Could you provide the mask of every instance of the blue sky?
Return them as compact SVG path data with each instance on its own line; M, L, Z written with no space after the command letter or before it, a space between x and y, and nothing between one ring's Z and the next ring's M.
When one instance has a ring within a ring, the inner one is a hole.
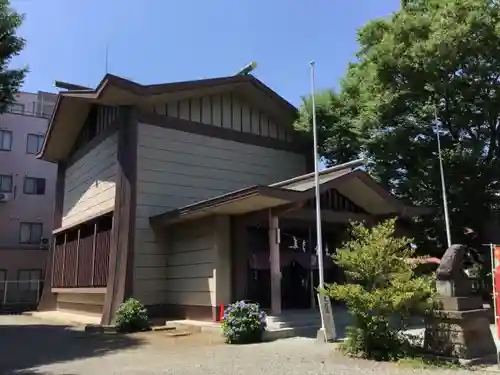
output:
M27 41L27 46L21 55L13 61L14 66L28 65L30 70L23 89L27 91L45 90L54 92L53 81L57 79L94 87L104 75L106 42L109 46L108 68L109 72L143 83L156 83L232 75L253 59L259 66L253 74L295 105L300 104L300 96L309 93L309 61L314 59L316 63L317 89L334 87L345 72L347 63L352 59L357 48L355 31L370 19L387 15L399 8L399 0L351 0L346 2L334 0L210 0L143 0L139 1L121 0L11 0L11 5L27 16L20 33Z

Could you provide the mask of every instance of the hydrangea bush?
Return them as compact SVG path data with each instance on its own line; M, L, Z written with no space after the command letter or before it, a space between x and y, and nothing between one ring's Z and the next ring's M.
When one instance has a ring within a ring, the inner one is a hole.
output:
M239 301L230 305L225 309L223 318L221 322L222 331L227 343L234 344L251 343L261 341L262 334L266 327L266 315L257 303L253 303L244 301Z

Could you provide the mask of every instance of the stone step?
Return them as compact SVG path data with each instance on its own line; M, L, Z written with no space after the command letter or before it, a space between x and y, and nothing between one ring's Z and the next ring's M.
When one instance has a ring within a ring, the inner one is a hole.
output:
M300 317L278 316L271 316L266 319L267 326L271 329L288 328L293 327L316 326L321 325L321 320L319 316L304 316Z
M192 329L192 327L180 326L169 324L165 324L163 325L155 325L152 327L152 331L160 333L164 336L175 338L175 337L179 337L188 336L194 333L199 332L195 329Z
M212 333L220 333L221 331L220 324L215 322L209 322L189 320L176 320L174 321L168 320L164 323L166 327L173 327L178 330L183 331L187 331L193 333L207 332Z
M305 310L307 311L285 311L279 315L268 315L266 320L268 327L276 329L284 328L305 327L309 326L312 327L319 327L321 324L321 317L319 311ZM351 319L345 310L340 310L334 311L334 319L336 324L344 325L349 323Z
M264 333L263 337L263 341L272 341L280 339L290 338L295 337L300 337L315 338L318 330L319 326L305 326L303 327L288 327L277 329L267 329Z
M186 330L182 330L172 329L174 330L164 331L164 335L170 337L180 337L193 335L191 334L193 333Z
M164 325L162 326L154 326L152 327L152 331L158 332L165 331L175 331L176 329L176 327Z
M284 320L289 321L310 320L316 320L320 319L320 315L319 312L315 314L303 315L285 315L287 314L279 315L275 315L267 316L268 321L279 321Z

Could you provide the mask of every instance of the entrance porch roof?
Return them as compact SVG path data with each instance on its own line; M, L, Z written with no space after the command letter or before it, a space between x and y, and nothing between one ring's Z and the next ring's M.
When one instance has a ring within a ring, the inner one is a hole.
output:
M305 201L315 197L314 173L310 173L287 180L272 184L268 186L256 185L188 205L165 213L150 217L150 224L157 226L162 226L218 214L227 215L238 215L277 207L292 203ZM427 208L422 208L406 205L376 182L373 178L358 168L364 164L364 160L356 160L329 168L319 173L320 191L324 192L333 188L372 215L396 215L404 217L409 217L423 215L431 211Z

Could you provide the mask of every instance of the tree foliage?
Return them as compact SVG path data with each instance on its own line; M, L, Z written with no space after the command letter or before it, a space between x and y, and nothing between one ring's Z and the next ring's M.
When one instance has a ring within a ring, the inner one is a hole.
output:
M24 17L11 8L8 0L0 0L0 113L4 112L9 104L15 101L14 95L18 92L24 80L27 68L15 69L10 69L9 65L13 57L18 55L23 49L25 45L24 39L16 35L16 31L21 25Z
M349 327L344 348L349 354L378 359L396 359L410 345L399 332L408 326L410 317L414 314L423 314L430 310L433 305L434 287L431 279L426 276L417 276L414 271L418 263L408 261L414 257L414 252L410 246L411 239L394 237L395 220L389 220L369 229L361 224L354 224L351 229L351 237L334 256L334 260L345 272L351 283L327 285L326 291L334 299L344 301L354 320L353 326Z
M497 0L403 0L401 9L387 18L370 21L358 31L359 49L356 62L349 65L338 92L328 91L318 95L318 122L320 126L321 152L330 164L347 161L362 155L369 160L368 168L371 174L398 196L419 205L441 207L441 192L435 128L439 123L454 242L460 242L461 227L469 226L481 234L482 221L487 220L490 212L499 209L500 170L500 6ZM444 237L442 210L426 225L428 238ZM296 127L306 131L310 129L310 100L305 98Z

